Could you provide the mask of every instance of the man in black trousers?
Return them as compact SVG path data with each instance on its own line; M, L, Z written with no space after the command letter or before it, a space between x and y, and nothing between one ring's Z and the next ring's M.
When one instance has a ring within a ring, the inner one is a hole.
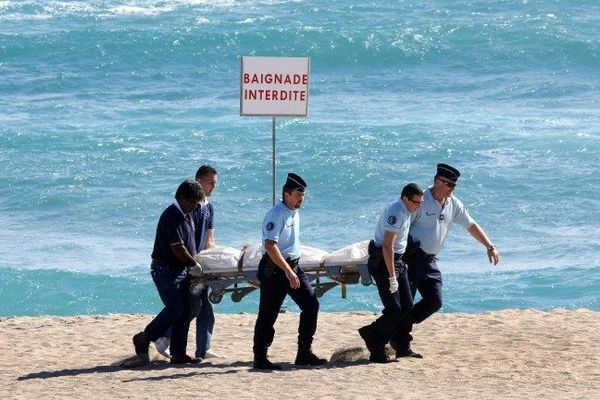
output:
M300 247L299 234L300 230L299 209L302 205L307 184L301 177L293 173L289 173L282 193L282 201L275 205L265 216L262 229L264 253L259 265L257 274L260 284L260 300L254 335L254 368L261 370L278 370L282 367L272 363L267 357L267 352L274 338L274 325L285 297L289 295L301 310L298 332L298 351L294 364L305 366L316 366L325 364L327 361L316 356L312 351L311 345L316 331L319 302L307 277L298 264L300 257Z

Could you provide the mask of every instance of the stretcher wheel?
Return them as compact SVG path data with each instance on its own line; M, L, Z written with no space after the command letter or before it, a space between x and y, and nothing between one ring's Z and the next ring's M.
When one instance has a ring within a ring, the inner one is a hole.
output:
M372 281L372 278L369 276L368 278L364 277L361 276L361 281L362 285L367 286L371 285Z
M241 291L235 291L231 293L231 298L233 302L238 303L241 301L245 294Z
M192 282L190 286L190 293L194 296L199 296L203 290L204 290L205 286L203 283L199 282Z
M211 303L216 304L220 303L223 297L223 294L221 293L217 294L213 292L209 294L209 299Z

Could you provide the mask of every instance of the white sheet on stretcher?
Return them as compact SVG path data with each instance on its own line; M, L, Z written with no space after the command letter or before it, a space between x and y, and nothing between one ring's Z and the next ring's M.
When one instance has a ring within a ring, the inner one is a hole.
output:
M301 248L301 256L299 264L301 268L314 267L318 267L324 260L324 259L329 253L320 249L302 245ZM263 255L263 249L261 245L251 246L245 249L243 259L243 270L253 270L258 268L258 265Z
M364 241L360 242L357 242L331 253L325 258L324 263L325 266L338 266L351 265L366 264L368 260L368 245L369 241Z
M243 250L239 250L231 247L219 246L205 250L196 255L196 260L201 264L204 274L213 274L239 272L240 259L242 259L242 266L241 271L247 271L256 270L261 259L263 250L261 245L248 246ZM306 246L301 246L301 256L299 264L302 269L313 269L318 268L322 265L329 266L355 265L367 262L368 255L367 251L368 241L364 241L349 245L332 253L317 248ZM202 275L193 269L190 271L192 275Z

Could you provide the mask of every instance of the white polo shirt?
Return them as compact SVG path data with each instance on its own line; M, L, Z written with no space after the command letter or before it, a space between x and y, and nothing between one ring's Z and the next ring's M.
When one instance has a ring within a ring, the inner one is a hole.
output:
M443 205L442 205L434 198L430 188L425 191L422 205L415 213L411 214L411 219L410 234L414 241L420 241L420 246L426 253L436 255L441 251L445 242L446 238L453 223L457 223L467 229L471 227L475 222L459 199L453 196L448 197Z

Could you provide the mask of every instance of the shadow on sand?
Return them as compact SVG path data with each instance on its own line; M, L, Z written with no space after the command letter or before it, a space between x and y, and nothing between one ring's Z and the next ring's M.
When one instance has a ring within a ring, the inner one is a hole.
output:
M169 379L187 378L199 375L215 375L230 374L249 369L254 372L269 373L273 371L256 370L252 368L253 363L248 361L237 361L227 364L213 364L209 362L194 364L174 365L165 360L156 360L150 361L147 357L136 355L119 360L110 365L103 365L86 368L79 368L34 372L17 378L18 381L37 379L44 379L103 373L116 373L125 369L135 369L141 371L161 371L169 369L173 370L174 374L128 379L123 382L142 381L157 381ZM320 369L327 369L351 367L351 366L368 364L368 353L365 348L357 347L336 350L332 355L328 364L318 367ZM316 367L304 367L296 366L292 363L280 363L283 371L290 371L302 369L312 369ZM176 372L183 368L194 368L194 371ZM226 370L215 370L213 367L226 368Z

